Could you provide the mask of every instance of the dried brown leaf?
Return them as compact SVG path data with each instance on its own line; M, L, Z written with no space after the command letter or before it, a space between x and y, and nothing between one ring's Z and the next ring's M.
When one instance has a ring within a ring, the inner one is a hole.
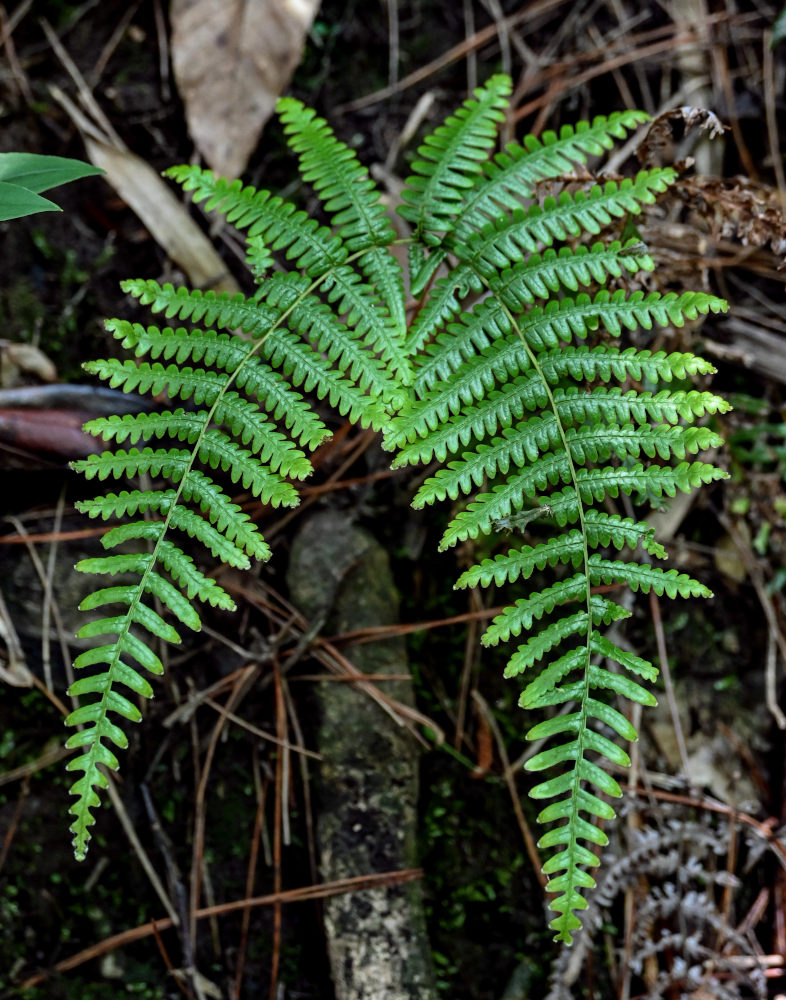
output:
M143 222L153 237L175 263L186 273L190 285L197 288L236 292L238 287L212 243L191 217L187 209L152 167L136 155L86 136L84 141L90 161L106 170L106 179Z
M189 131L202 156L216 174L233 180L242 173L279 96L288 83L301 56L305 37L319 6L318 0L174 0L171 6L173 67L176 81L185 105Z
M722 135L726 128L712 111L701 108L684 106L664 112L652 121L637 151L637 156L644 167L649 168L673 160L672 150L675 139L675 124L681 124L683 136L696 128L708 131L710 139Z
M716 239L734 239L746 246L759 247L769 246L776 256L786 256L786 220L780 195L777 188L742 177L729 178L691 177L681 179L673 190L689 205L693 213L703 221Z
M58 376L54 363L37 347L31 344L10 342L6 340L0 340L0 385L5 388L20 384L22 380L20 376L34 376L45 382L51 383L56 381Z

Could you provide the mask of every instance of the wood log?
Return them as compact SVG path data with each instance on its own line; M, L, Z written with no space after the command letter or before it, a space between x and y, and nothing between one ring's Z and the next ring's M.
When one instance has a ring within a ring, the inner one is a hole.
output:
M319 714L316 748L323 758L319 773L317 835L322 877L326 880L414 867L418 786L418 746L411 734L352 684L328 682L316 685ZM328 898L324 908L324 921L336 1000L432 1000L436 997L419 882ZM398 601L386 552L369 533L351 524L346 512L323 511L308 521L293 544L288 581L293 601L312 622L322 616L328 633L340 633L397 621ZM356 668L368 674L401 674L409 671L403 639L396 638L347 647L344 652ZM408 680L381 682L385 693L406 704L413 705L412 683Z

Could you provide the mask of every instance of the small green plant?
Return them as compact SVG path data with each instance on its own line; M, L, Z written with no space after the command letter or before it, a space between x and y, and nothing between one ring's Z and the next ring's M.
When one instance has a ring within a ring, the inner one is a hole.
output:
M104 170L77 160L54 156L17 152L0 153L0 221L6 221L46 211L62 211L55 203L41 196L41 192L84 177L102 174Z
M598 822L612 819L619 786L601 764L627 765L626 741L637 739L633 726L611 702L618 696L651 705L655 667L611 642L601 629L630 613L594 588L610 584L670 596L710 596L703 584L650 561L666 555L649 525L610 510L621 493L637 504L673 496L725 475L696 455L721 443L715 432L694 422L728 406L708 391L668 388L670 381L711 374L712 365L692 355L616 346L624 331L676 326L726 305L703 291L661 295L626 291L626 280L654 265L642 243L598 240L606 227L652 203L677 176L668 167L542 198L537 187L608 149L647 118L637 111L620 112L495 150L511 82L497 75L423 141L404 190L401 214L414 228L408 242L410 294L420 301L408 326L402 271L391 251L396 235L368 172L313 111L286 97L277 108L301 171L322 202L327 226L273 194L184 165L167 174L245 234L248 264L258 284L254 296L215 294L139 280L125 281L124 289L163 317L195 326L144 326L113 318L107 326L131 357L88 363L85 369L123 390L165 394L176 403L164 411L90 421L86 429L112 443L112 449L75 464L88 478L120 480L146 473L156 481L150 489L124 489L78 505L91 517L123 519L101 538L108 554L79 563L79 571L108 577L110 583L84 599L83 610L113 609L88 622L78 634L97 643L79 655L71 695L87 700L69 716L75 780L72 827L76 857L85 857L100 790L128 739L116 720L138 721L142 714L128 695L152 697L149 675L163 672L154 641L180 642L178 629L150 606L156 597L180 627L200 629L197 601L231 609L232 599L182 548L186 534L225 563L241 569L271 553L255 524L229 497L235 485L275 507L298 504L296 482L311 474L308 454L330 435L308 395L362 426L381 430L396 466L435 462L439 467L417 492L414 506L458 500L441 548L543 518L552 536L530 547L508 534L509 549L463 572L457 587L516 584L551 566L554 583L527 589L491 623L482 640L487 646L523 636L508 665L507 676L528 680L520 700L527 709L561 709L531 728L528 738L558 740L529 761L529 770L549 773L530 794L549 801L539 819L553 825L542 837L557 936L569 943L598 859L592 847L607 842Z

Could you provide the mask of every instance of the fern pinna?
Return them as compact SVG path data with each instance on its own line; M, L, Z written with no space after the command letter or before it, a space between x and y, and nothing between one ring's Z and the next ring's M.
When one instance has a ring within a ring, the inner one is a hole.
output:
M691 423L726 406L707 391L661 388L659 384L713 372L709 364L691 355L583 342L597 333L676 325L725 305L704 292L662 295L625 292L625 278L654 266L641 242L580 242L653 201L675 177L668 168L539 199L537 185L602 152L646 118L638 112L623 112L494 151L511 81L495 76L424 141L404 190L400 214L411 224L409 288L419 304L407 329L402 272L390 248L396 237L369 174L315 113L288 97L278 105L290 146L323 205L327 226L278 197L188 166L168 171L196 198L245 232L255 295L216 295L145 281L127 281L125 289L164 318L200 325L171 328L110 321L109 328L133 358L90 363L87 369L126 391L149 392L183 402L162 411L92 421L87 428L118 446L75 466L96 479L153 476L151 488L124 490L79 505L89 516L131 518L103 536L105 548L123 550L79 564L85 573L133 575L86 598L86 611L119 604L121 610L86 624L80 637L110 636L76 658L77 668L102 665L102 671L75 681L70 694L93 697L72 713L69 746L82 748L68 768L84 772L74 785L73 828L76 856L85 856L99 790L127 737L110 716L139 720L139 708L118 687L147 698L153 691L141 668L156 675L163 669L154 641L179 641L178 632L150 604L156 598L181 626L199 629L196 599L227 609L233 601L177 541L187 534L223 562L239 568L270 553L256 526L231 495L233 485L274 506L297 504L296 482L311 472L308 453L329 435L313 399L362 425L382 430L396 466L433 461L440 466L416 493L415 507L476 493L450 520L441 546L541 521L557 529L548 540L518 545L465 571L457 587L514 583L554 566L555 582L520 598L495 619L483 638L487 646L527 633L507 667L508 676L528 675L521 703L530 708L572 707L537 723L528 736L563 740L529 760L530 770L559 769L532 790L533 797L554 799L539 818L561 823L543 835L541 847L558 849L546 863L558 936L569 942L597 858L586 845L606 842L598 822L614 816L606 798L620 789L596 761L627 762L615 739L636 739L634 728L609 700L615 695L650 704L654 667L605 638L599 629L628 613L593 587L618 583L671 596L707 594L703 585L648 561L665 554L647 524L608 510L619 495L656 501L723 475L696 455L720 442L712 430ZM622 548L645 553L638 561L613 556Z

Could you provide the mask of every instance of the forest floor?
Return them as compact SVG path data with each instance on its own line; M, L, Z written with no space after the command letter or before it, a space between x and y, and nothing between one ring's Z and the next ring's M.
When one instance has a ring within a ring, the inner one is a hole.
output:
M571 953L559 951L545 925L543 892L529 844L535 815L521 762L527 752L513 690L502 679L503 661L479 650L486 598L451 590L468 552L434 556L444 520L409 509L410 479L390 472L376 438L336 422L300 508L287 515L257 508L254 515L275 553L254 578L236 619L216 613L199 643L177 658L125 754L118 800L101 812L90 862L80 868L69 850L61 715L80 584L70 566L97 547L98 534L73 508L87 487L69 470L63 408L42 393L39 409L56 411L43 440L9 419L2 391L22 385L75 384L86 394L68 402L75 419L89 407L90 386L80 364L116 350L103 326L104 317L144 318L119 289L124 277L187 280L132 204L128 187L91 177L53 193L64 212L0 225L4 249L0 293L0 706L0 997L91 999L111 995L331 998L306 765L295 760L286 790L270 735L310 746L319 664L305 656L286 679L286 717L260 654L275 636L297 649L309 631L290 606L284 577L293 538L309 511L328 505L367 529L387 547L401 598L401 621L389 634L406 634L419 711L429 724L421 771L419 849L438 993L453 1000L518 1000L525 997L775 997L786 993L786 848L778 836L786 818L786 719L779 708L786 654L786 313L784 302L786 42L770 46L779 8L765 0L685 0L638 6L626 0L378 0L324 0L288 90L315 108L394 191L422 135L494 72L506 71L515 83L508 135L519 137L629 107L657 115L678 106L708 108L727 126L721 137L683 138L681 117L660 157L683 164L679 182L639 228L657 264L657 289L705 288L727 298L729 315L635 340L638 347L701 352L719 368L711 387L735 405L717 426L729 444L717 459L731 478L660 514L670 558L712 589L715 599L664 606L639 594L627 639L666 670L671 680L658 709L641 721L641 738L598 898L598 930ZM11 10L0 7L0 148L87 158L78 108L156 172L196 157L170 64L170 27L162 0L124 4L27 0ZM277 123L271 119L242 173L250 183L305 201ZM149 927L189 879L195 841L202 845L204 903L217 909L192 935ZM183 209L211 237L228 281L248 287L236 240ZM638 169L630 146L612 159L612 170L626 175ZM222 915L222 904L267 895L268 904ZM240 720L229 723L221 708L237 703ZM140 867L143 851L152 858L153 874ZM140 838L129 844L124 817Z

